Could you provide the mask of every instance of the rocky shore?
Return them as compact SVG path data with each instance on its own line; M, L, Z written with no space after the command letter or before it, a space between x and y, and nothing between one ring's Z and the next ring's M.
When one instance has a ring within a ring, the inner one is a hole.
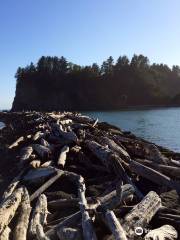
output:
M180 233L180 203L179 199L180 187L180 154L146 141L107 123L76 113L66 112L53 112L49 113L35 112L0 112L0 122L5 122L5 127L0 130L0 192L1 196L0 213L0 239L19 239L23 240L30 239L91 240L101 239L106 240L114 239L119 240L144 239L148 240L165 239L170 240L179 239Z

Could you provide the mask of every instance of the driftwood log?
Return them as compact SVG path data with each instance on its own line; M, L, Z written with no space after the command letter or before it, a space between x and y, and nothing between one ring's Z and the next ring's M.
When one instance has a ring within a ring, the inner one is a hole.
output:
M167 225L165 225L161 227L150 231L150 232L146 234L145 239L146 240L153 240L160 239L173 240L177 239L178 235L177 231L176 230L173 226Z
M36 237L40 239L41 239L41 235L43 235L43 231L42 230L43 226L47 223L47 216L48 212L47 207L47 199L45 195L43 194L41 194L38 199L34 210L33 211L32 216L29 227L29 235L32 237ZM38 232L37 230L38 228Z
M17 209L20 204L21 203L24 192L24 188L22 187L16 190L7 198L0 204L0 236L4 230L8 225L11 221L15 214Z
M17 223L14 230L13 235L13 239L16 240L20 239L22 240L26 240L27 238L27 232L29 223L29 219L31 211L30 201L29 196L29 194L27 190L28 189L24 189L24 194L22 198L22 201L20 207L20 212L17 221Z

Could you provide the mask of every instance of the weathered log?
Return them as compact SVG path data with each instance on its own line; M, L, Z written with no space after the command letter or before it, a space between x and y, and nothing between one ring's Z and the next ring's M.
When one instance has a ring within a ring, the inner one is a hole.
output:
M5 192L3 194L2 199L3 201L9 197L11 195L18 185L21 179L23 174L24 174L25 170L24 168L12 181Z
M170 164L172 164L178 167L180 167L180 161L172 159L168 160L170 161Z
M17 209L21 202L23 194L24 194L24 189L25 188L21 187L17 189L12 193L12 194L1 203L0 208L0 236L1 234L11 221L15 214Z
M13 149L13 148L18 146L19 144L20 143L24 141L24 137L22 136L20 137L7 148L9 149Z
M126 185L121 186L121 192L119 193L115 190L104 196L100 197L97 198L97 199L99 203L99 208L108 209L113 209L115 208L128 198L129 196L134 194L135 190L132 185L128 184L124 184Z
M92 221L87 210L86 210L88 207L87 201L85 195L85 186L84 179L80 176L79 180L78 193L80 202L79 202L81 214L82 214L82 222L83 236L85 240L97 240L96 234L93 228Z
M64 172L59 170L56 174L56 175L51 178L38 189L31 195L30 200L32 201L36 198L42 193L56 181L64 174Z
M32 144L33 150L43 159L48 159L48 156L49 158L51 154L51 150L49 148L39 144Z
M148 160L136 159L136 161L142 164L150 167L153 168L153 169L161 172L168 176L176 178L180 178L180 167L171 166L160 164L158 164Z
M34 160L30 162L30 166L32 166L34 168L39 168L41 165L41 161L39 160Z
M46 167L48 168L43 168L31 169L28 171L26 175L24 175L23 179L26 183L35 184L43 182L49 177L56 173L58 171L55 168L51 167Z
M92 125L92 127L95 127L97 125L99 120L97 119L99 118L97 118Z
M163 185L168 186L170 188L175 189L179 194L180 190L180 186L179 183L174 181L167 176L161 173L160 173L153 169L149 167L145 166L144 165L134 161L131 161L130 165L129 165L131 170L137 174L145 178L146 178L155 183L162 186Z
M128 153L123 148L117 144L111 139L107 137L102 137L99 139L100 143L102 143L104 145L108 145L109 148L113 151L117 153L121 158L125 160L130 161L130 157Z
M16 224L15 228L13 232L13 239L16 240L26 240L27 238L27 233L29 222L29 220L31 209L30 203L29 194L27 190L28 189L24 189L24 196L23 194L22 201L20 207L20 213L18 218Z
M159 239L166 240L174 240L178 238L178 234L176 230L173 226L169 225L165 225L159 228L155 229L154 229L149 232L145 235L145 240L155 240Z
M69 147L68 146L64 146L61 150L60 155L59 154L57 165L64 167L64 166L66 162L67 154L69 151Z
M44 232L43 227L41 224L37 224L36 227L36 236L38 240L50 240L46 235Z
M59 120L61 119L57 120L58 125L59 124L66 125L72 124L73 121L71 119Z
M88 203L88 208L97 208L97 210L102 208L107 209L113 209L115 208L128 198L130 195L132 196L135 190L134 189L130 184L127 184L122 186L120 196L117 192L117 190L114 190L108 194L104 196L96 197L98 198L92 197L87 197L86 199ZM52 209L62 209L66 207L67 208L74 208L78 207L79 203L79 198L72 198L72 197L68 199L58 199L51 201L48 202L48 206ZM94 206L93 204L94 202Z
M117 174L118 177L121 177L122 180L127 181L127 175L121 163L122 159L115 154L107 147L105 147L101 145L94 141L87 140L86 139L85 144L90 150L102 163L104 165L109 169L113 170L113 172Z
M42 138L42 136L43 138L45 134L43 132L39 131L38 131L34 134L33 139L33 141L36 141Z
M90 118L90 117L78 114L74 115L75 114L69 114L71 113L67 114L67 117L75 121L75 122L84 123L93 123L94 121L94 119Z
M131 155L138 157L139 157L154 161L154 162L164 164L166 165L167 164L169 160L164 156L162 154L157 147L153 144L142 141L136 139L132 139L128 138L119 135L117 136L113 136L113 140L118 143L118 142L123 143L130 154Z
M55 136L59 136L62 137L70 142L77 142L78 139L76 135L73 131L68 132L63 130L62 125L58 124L54 124L52 125L53 131L55 134Z
M42 168L46 168L51 166L52 164L53 166L53 162L50 160L51 161L47 161L41 165Z
M37 231L37 226L40 225L43 227L47 222L47 216L48 212L47 207L47 199L45 195L43 194L41 194L38 199L34 210L33 211L31 220L29 226L29 235L32 237L36 237L38 236ZM41 231L40 232L41 234Z
M60 240L83 240L82 235L80 230L76 228L65 227L57 230L57 234Z
M26 163L29 159L33 151L33 150L32 146L27 146L29 147L25 147L21 149L20 156L20 166L21 166Z
M10 239L9 236L10 238L11 229L7 226L2 233L1 235L0 233L0 239L3 240L9 240Z
M47 231L46 234L50 239L55 239L57 235L57 231L60 231L57 229L61 229L65 227L73 227L81 218L81 212L79 211L77 212L76 213L69 216L64 220L58 224L54 227Z
M77 208L79 205L79 199L77 198L73 198L75 199L61 199L55 200L48 202L48 206L52 209L56 209L60 210L58 209L71 208Z
M123 227L128 234L128 236L130 239L134 237L135 235L135 231L136 227L140 227L142 228L148 224L152 218L160 208L161 206L161 200L157 194L155 192L151 191L144 197L142 201L135 206L125 217L123 223Z
M127 240L126 234L123 228L118 220L115 215L113 211L111 211L107 210L105 214L105 217L107 224L112 232L114 236L115 240Z

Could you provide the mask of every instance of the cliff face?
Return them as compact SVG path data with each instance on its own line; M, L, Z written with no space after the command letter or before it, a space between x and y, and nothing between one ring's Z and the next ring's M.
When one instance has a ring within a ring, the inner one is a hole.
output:
M68 62L63 58L42 57L36 65L31 64L25 68L19 68L16 74L17 81L15 98L11 109L15 111L28 110L39 110L43 111L60 110L80 111L85 110L117 110L123 107L133 106L156 105L162 105L171 104L173 97L180 92L180 77L175 71L163 66L158 68L157 65L148 65L144 63L140 65L139 60L136 59L136 65L134 62L128 63L121 62L114 65L106 61L100 69L95 63L91 66L82 67Z

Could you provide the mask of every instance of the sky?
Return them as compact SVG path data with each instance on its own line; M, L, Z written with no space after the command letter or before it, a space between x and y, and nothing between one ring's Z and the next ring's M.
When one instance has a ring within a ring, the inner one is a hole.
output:
M100 64L111 55L115 60L121 55L127 55L130 59L134 53L148 56L151 62L161 63L162 62L170 66L175 65L180 65L180 0L0 0L0 109L10 109L15 93L16 80L14 76L18 67L23 67L32 62L36 63L39 58L43 55L58 56L65 56L68 60L81 65L87 65L96 62Z

